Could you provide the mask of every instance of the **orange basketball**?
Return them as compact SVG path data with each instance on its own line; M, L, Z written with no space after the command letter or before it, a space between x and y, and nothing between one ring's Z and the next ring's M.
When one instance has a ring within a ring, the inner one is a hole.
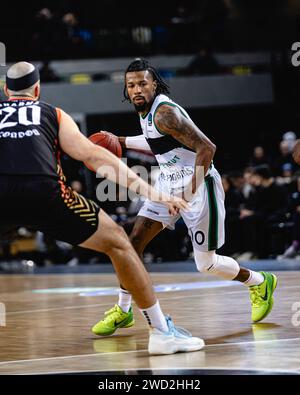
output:
M111 152L119 158L123 157L122 156L122 148L117 137L111 133L105 131L101 131L93 134L88 137L91 142L104 148L105 148ZM90 168L85 162L85 166L90 170L95 171L91 168Z

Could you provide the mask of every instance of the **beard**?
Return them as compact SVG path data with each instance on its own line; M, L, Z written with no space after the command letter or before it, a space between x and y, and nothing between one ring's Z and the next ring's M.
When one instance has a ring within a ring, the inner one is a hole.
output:
M133 103L136 111L139 112L145 112L146 108L147 108L147 104L145 100L142 104L137 104Z

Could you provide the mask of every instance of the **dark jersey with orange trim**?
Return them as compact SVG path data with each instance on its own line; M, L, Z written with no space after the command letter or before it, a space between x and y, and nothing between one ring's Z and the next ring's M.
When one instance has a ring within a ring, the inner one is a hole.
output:
M20 99L0 102L0 175L40 175L59 178L59 161L58 157L59 153L58 141L59 121L60 112L54 107L46 103L24 98Z

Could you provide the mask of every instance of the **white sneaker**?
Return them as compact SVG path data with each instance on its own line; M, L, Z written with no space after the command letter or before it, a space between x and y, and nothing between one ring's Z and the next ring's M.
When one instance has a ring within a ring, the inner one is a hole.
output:
M163 332L155 328L150 329L150 332L148 350L150 355L156 355L173 354L177 352L188 352L195 351L199 350L203 348L205 344L201 338L193 337L189 332L182 328L176 327L170 317L166 315L166 319L169 330L168 332Z

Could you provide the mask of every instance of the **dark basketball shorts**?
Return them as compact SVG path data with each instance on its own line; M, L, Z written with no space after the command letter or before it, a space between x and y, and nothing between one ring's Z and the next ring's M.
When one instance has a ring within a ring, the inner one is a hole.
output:
M0 234L4 236L19 227L23 226L29 229L38 230L52 237L57 240L61 240L69 243L73 245L79 245L89 238L98 229L98 216L100 208L96 203L75 192L63 182L49 177L35 176L0 176Z

